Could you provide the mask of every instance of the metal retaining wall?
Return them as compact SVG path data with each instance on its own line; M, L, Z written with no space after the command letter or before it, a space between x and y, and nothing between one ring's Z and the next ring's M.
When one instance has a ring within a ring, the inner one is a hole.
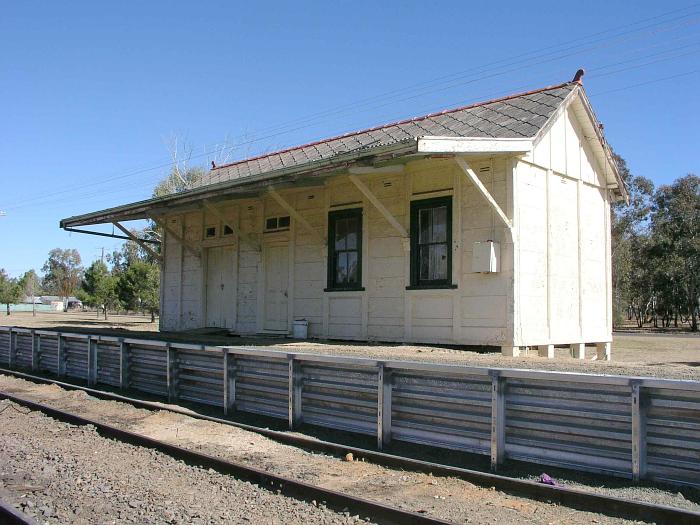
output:
M397 369L393 371L391 431L393 438L423 444L484 454L490 454L491 412L491 379L486 371L482 374L456 374L434 373L417 370L403 370Z
M638 479L651 479L700 486L700 382L633 377L507 369L494 369L281 352L269 349L238 347L215 347L130 338L122 338L0 327L0 367L29 369L121 388L128 388L165 397L172 402L189 401L220 407L226 412L236 410L287 419L291 429L303 423L376 436L379 449L394 440L490 455L494 470L508 458Z
M96 369L96 383L119 387L121 384L121 342L117 339L99 338L93 342L95 347Z
M280 418L287 418L288 414L289 380L289 368L286 354L279 354L270 356L244 354L235 356L234 362L230 377L234 386L232 390L233 396L232 407L239 410Z
M139 391L164 396L169 395L167 362L168 362L167 344L159 341L129 339L125 341L128 346L129 355L128 376L129 387Z
M632 423L630 390L626 380L622 379L621 384L595 384L573 381L555 381L548 379L516 379L508 379L505 399L506 413L505 444L509 457L530 461L624 474L632 471Z
M645 395L642 401L646 408L645 433L647 476L654 479L673 481L681 481L696 485L700 484L700 390L693 391L671 388L663 388L664 384L660 382L656 385L645 388Z
M302 386L301 395L301 421L325 427L351 431L365 434L376 435L377 430L378 379L376 366L341 366L337 363L322 363L306 360L301 362L300 370Z
M14 357L13 362L17 368L24 369L32 369L33 349L33 334L29 329L15 332L15 338Z
M223 407L224 397L224 353L207 351L202 348L198 349L192 349L177 347L176 352L176 367L175 380L177 384L177 398L183 400L216 406Z
M55 374L59 373L58 364L58 345L59 339L57 334L51 333L42 333L37 331L36 336L38 339L39 350L38 348L38 370L44 372Z
M89 337L72 334L61 335L62 362L65 376L79 379L88 380L89 360Z
M11 338L11 334L10 330L2 327L0 327L0 361L3 365L10 366L10 356Z

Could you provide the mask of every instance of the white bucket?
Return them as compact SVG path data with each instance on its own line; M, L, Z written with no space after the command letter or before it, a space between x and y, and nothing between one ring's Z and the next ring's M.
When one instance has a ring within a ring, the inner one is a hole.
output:
M305 319L293 320L293 338L298 339L306 339L308 335L308 326L309 322Z

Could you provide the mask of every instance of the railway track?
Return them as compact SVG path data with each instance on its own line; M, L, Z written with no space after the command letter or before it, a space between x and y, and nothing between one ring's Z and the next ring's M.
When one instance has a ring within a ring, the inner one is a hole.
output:
M40 525L35 520L20 511L11 505L1 500L0 501L0 522L4 525Z
M376 502L273 474L251 466L218 458L211 455L193 451L179 446L115 427L93 419L59 409L5 392L0 392L0 399L6 399L32 410L39 411L52 418L75 425L92 425L101 436L138 446L153 449L190 464L206 469L212 469L220 473L234 476L238 479L256 484L266 489L290 497L308 502L321 500L328 508L343 509L380 522L401 525L449 525L450 522L421 514L396 508Z
M188 410L34 375L0 368L1 373L37 382L57 385L67 389L81 390L96 398L124 402L136 407L151 410L165 410L194 418L232 426L263 435L279 442L309 450L342 456L350 452L382 466L429 473L434 475L459 478L477 485L489 487L517 496L522 496L541 501L551 502L574 509L605 514L611 516L657 523L678 524L700 524L700 513L673 507L642 502L559 486L553 486L491 473L439 464L316 439L195 413ZM94 425L101 434L130 443L156 449L183 460L247 480L305 501L318 500L325 501L330 507L347 508L364 516L388 522L426 524L450 522L437 519L278 476L249 466L231 462L156 440L7 393L0 392L0 399L9 399L34 410L38 410L54 418L75 424Z

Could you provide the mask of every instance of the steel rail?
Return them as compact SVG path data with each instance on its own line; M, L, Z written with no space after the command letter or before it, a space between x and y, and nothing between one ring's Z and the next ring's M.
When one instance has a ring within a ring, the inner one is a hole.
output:
M3 500L0 500L0 523L7 525L39 525L37 521L20 511L16 508Z
M637 501L560 486L554 486L492 473L446 465L327 441L282 431L278 431L198 413L176 406L136 398L12 370L0 368L0 373L47 384L54 384L68 389L81 390L97 398L123 402L138 408L150 410L164 410L198 419L231 426L262 435L279 442L310 450L342 456L351 451L356 458L364 458L380 465L421 472L447 477L456 477L480 486L493 487L504 492L537 500L556 503L573 509L635 520L650 521L660 524L679 525L700 523L700 513L680 508Z
M0 390L0 399L6 399L59 420L76 425L93 425L100 435L138 446L153 449L202 468L212 469L220 473L234 476L238 479L254 483L263 488L306 502L321 501L331 509L346 509L352 513L386 523L401 525L450 525L452 522L393 507L377 502L277 475L251 466L222 459L211 455L193 451L182 447L109 425L96 420L65 411L12 394Z

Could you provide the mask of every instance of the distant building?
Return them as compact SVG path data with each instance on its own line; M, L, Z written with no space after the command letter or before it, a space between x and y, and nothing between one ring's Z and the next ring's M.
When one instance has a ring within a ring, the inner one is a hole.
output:
M45 305L50 305L54 310L60 311L64 309L64 303L63 298L58 296L44 295L39 298L40 302ZM83 309L83 304L79 299L75 297L69 297L67 300L67 309Z

